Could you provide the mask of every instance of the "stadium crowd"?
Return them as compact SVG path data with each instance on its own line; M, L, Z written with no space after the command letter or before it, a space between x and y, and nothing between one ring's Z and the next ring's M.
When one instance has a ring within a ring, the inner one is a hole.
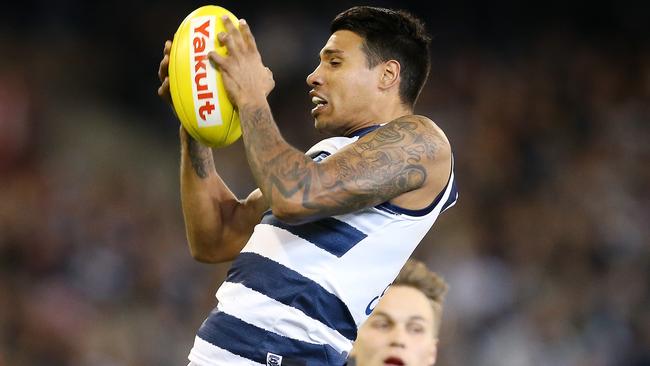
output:
M489 38L445 38L451 31L434 37L432 74L415 111L431 117L446 131L454 150L460 199L456 207L441 218L414 254L449 282L437 365L534 366L650 366L650 169L650 46L621 32L607 36L548 26L522 36L491 34ZM118 35L141 29L125 48L136 58L139 45L148 47L136 65L127 64L108 31L96 42L81 31L88 24L68 24L65 15L54 13L38 32L28 33L27 43L18 31L0 27L0 44L6 52L24 56L0 59L0 366L119 366L184 364L196 330L214 302L214 292L229 266L194 263L187 250L179 201L177 125L170 111L156 97L156 69L163 43L179 19L167 15L166 29L155 32L142 25L152 24L159 11L137 24L118 18ZM313 129L304 75L315 66L317 52L327 37L327 17L316 18L321 29L305 20L302 34L284 23L294 14L257 15L249 20L278 84L271 99L277 121L288 140L304 150L320 138ZM254 188L240 142L214 154L218 170L240 197ZM51 36L51 43L38 35L41 31Z

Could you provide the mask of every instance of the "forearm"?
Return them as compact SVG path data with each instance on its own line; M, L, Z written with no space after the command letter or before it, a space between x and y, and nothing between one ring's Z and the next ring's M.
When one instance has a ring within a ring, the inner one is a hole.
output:
M295 211L296 207L302 206L303 200L314 183L312 179L315 174L315 163L301 152L288 144L281 135L273 118L268 104L264 101L244 105L240 110L241 123L246 153L250 168L256 182L276 215L284 212Z
M188 137L181 142L181 166L180 171L181 201L188 243L193 257L202 261L214 261L218 252L224 228L224 212L232 212L238 201L216 172L211 150L201 145L192 138Z

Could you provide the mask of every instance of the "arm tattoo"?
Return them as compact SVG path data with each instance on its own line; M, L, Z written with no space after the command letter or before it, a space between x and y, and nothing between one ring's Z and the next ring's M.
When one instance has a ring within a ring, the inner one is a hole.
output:
M240 109L241 122L247 157L254 177L258 185L272 205L274 198L272 192L273 186L285 198L291 197L297 192L304 189L308 192L311 185L311 179L303 180L304 175L309 173L308 165L313 162L299 151L291 147L283 140L277 127L273 121L271 113L268 107Z
M320 170L320 181L332 192L338 192L342 194L331 194L324 203L333 207L344 205L352 209L357 209L374 205L387 201L405 192L421 187L427 178L427 171L422 163L424 158L435 158L436 147L435 140L429 131L422 129L418 130L418 125L421 121L415 122L411 120L397 120L379 129L367 140L356 143L353 147L331 157L336 164L337 169Z
M405 192L421 187L427 178L427 171L423 163L425 159L435 158L438 141L428 127L422 128L425 122L412 117L396 120L378 129L367 138L332 156L325 163L315 163L301 152L288 145L282 138L273 120L269 107L241 110L242 124L246 141L246 151L250 166L258 185L272 204L274 199L285 199L299 195L302 206L307 209L316 211L319 216L332 215L352 211L384 202Z
M203 146L198 142L192 138L188 137L187 145L189 157L194 171L199 178L204 179L208 177L211 170L214 170L214 163L211 150L210 148Z

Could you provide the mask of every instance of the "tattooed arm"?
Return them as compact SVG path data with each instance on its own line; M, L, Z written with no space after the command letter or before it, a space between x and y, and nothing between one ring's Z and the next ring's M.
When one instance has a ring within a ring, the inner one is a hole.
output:
M196 260L214 263L232 260L240 252L252 233L254 226L258 223L264 211L268 209L268 205L259 190L255 190L244 200L238 200L226 185L216 172L211 149L200 144L190 137L181 126L180 132L181 142L181 167L180 171L182 208L185 221L186 233L191 253Z
M244 200L238 200L218 175L215 168L211 149L201 145L190 137L183 127L180 127L181 153L181 167L180 171L182 208L185 221L186 233L191 254L197 260L204 262L219 262L232 260L240 252L252 233L254 227L260 220L262 213L269 208L259 189L254 191ZM163 51L163 58L160 63L158 74L161 84L158 90L159 96L171 105L168 70L172 42L166 40Z
M228 56L221 56L214 52L209 53L210 59L220 70L225 87L231 100L239 109L243 136L248 162L258 186L276 216L287 222L298 223L328 216L350 212L391 200L402 205L406 201L406 208L416 208L424 202L428 205L443 187L449 175L451 155L448 143L441 131L427 118L416 116L404 116L372 132L318 164L313 162L301 152L289 145L282 137L272 117L266 96L273 89L274 83L270 70L264 66L248 25L244 20L240 20L238 29L228 18L224 18L223 22L227 32L219 33L218 38L228 48Z
M257 183L276 216L287 222L297 223L354 211L388 201L409 192L419 192L412 195L411 202L423 203L427 206L444 186L449 175L451 154L448 142L440 130L427 118L419 116L405 116L397 119L364 136L320 163L315 163L301 152L288 145L281 137L267 103L243 105L240 111L244 139L248 161Z

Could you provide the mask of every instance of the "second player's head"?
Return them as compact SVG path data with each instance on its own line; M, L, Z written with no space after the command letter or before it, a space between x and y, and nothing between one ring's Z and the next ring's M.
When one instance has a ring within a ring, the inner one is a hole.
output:
M312 111L317 128L336 133L344 132L360 124L386 122L386 115L399 108L411 110L415 104L429 73L430 64L429 55L429 45L430 39L421 20L407 12L366 6L359 6L347 10L336 16L331 25L331 35L320 54L318 67L307 77L307 82L313 89L312 97L316 97L317 106Z
M437 353L437 342L442 316L442 304L448 287L443 279L433 272L429 271L423 263L410 259L405 265L396 279L380 300L367 321L360 328L352 353L357 366L383 366L387 365L428 366L435 364Z

